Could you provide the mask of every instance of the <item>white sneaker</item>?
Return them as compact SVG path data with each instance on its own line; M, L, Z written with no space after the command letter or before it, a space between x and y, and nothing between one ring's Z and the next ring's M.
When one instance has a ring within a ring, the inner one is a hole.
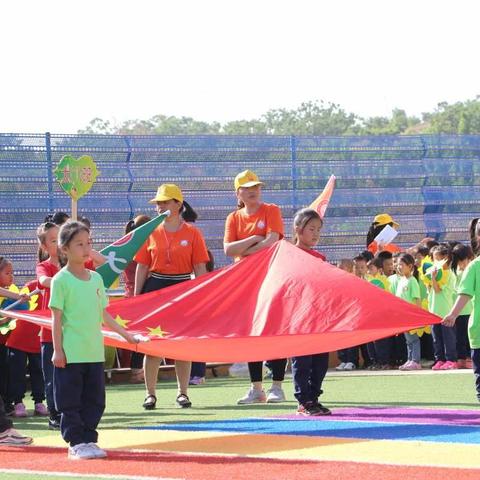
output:
M344 367L343 370L346 371L351 371L356 369L356 368L355 364L351 362L347 362Z
M341 362L336 368L335 366L335 370L339 371L343 371L345 368L346 364L345 362Z
M77 460L92 459L97 458L92 449L89 445L85 443L81 443L69 448L68 451L68 458L73 460Z
M267 392L267 396L266 401L268 403L278 403L286 401L285 393L284 392L281 387L273 385L272 386Z
M264 391L265 390L259 390L252 388L250 388L244 397L240 398L237 402L238 405L246 404L261 403L265 403L266 401L266 395Z
M106 458L107 456L107 452L99 447L98 446L96 443L92 442L91 442L86 445L91 449L91 450L95 456L95 458Z

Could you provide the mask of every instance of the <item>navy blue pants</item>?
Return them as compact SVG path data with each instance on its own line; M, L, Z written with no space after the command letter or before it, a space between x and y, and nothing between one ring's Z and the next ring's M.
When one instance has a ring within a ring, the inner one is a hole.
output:
M190 378L196 377L200 377L202 378L206 376L206 363L204 362L192 362Z
M41 344L41 353L42 369L44 381L45 389L45 394L47 406L51 417L54 418L59 415L55 407L54 397L53 380L53 373L54 367L52 362L53 348L53 343L49 342L45 342Z
M321 387L328 369L329 353L318 354L292 357L292 370L294 385L294 395L298 402L303 405L308 402L317 402L319 397L323 392Z
M471 355L475 379L475 383L476 393L478 399L480 402L480 349L471 349Z
M359 347L350 347L352 348L342 349L337 352L337 354L340 361L340 362L347 363L353 363L357 368L359 365Z
M443 325L436 324L432 326L432 333L434 353L435 361L450 361L455 362L457 361L456 338L455 328L447 327Z
M94 363L72 363L63 368L54 368L54 396L56 410L61 413L61 433L64 440L72 446L82 443L97 443L98 437L97 427L105 410L105 389L104 362Z
M8 387L8 402L16 404L22 402L27 389L26 375L27 371L27 361L28 363L28 372L30 376L31 389L31 393L34 403L40 403L44 401L44 383L41 365L41 357L39 353L30 353L9 347L8 352L8 376L9 380Z

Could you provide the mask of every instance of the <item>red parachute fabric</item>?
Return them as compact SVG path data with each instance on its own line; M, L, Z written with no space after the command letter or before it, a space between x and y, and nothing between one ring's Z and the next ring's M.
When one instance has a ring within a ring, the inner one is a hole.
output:
M191 281L182 283L165 289L112 303L108 309L114 318L118 315L127 322L129 332L150 336L151 341L134 345L106 338L105 343L135 350L152 355L178 359L219 362L255 361L332 351L357 345L427 325L441 322L439 318L371 284L318 259L282 239L271 247L231 265ZM37 315L18 312L14 316L34 321L41 319ZM43 312L43 318L48 317L48 312Z

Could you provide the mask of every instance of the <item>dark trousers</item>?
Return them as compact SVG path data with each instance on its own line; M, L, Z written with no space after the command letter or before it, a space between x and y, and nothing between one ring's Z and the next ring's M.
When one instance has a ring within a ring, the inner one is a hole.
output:
M130 368L133 369L143 369L143 364L144 354L139 352L132 352L131 357L130 364Z
M72 446L82 443L97 443L98 435L96 429L100 421L105 408L105 389L104 366L103 361L94 363L76 363L69 364L64 368L54 368L54 395L56 410L61 413L61 433L64 440Z
M192 362L190 378L196 377L205 377L206 375L206 363L204 362Z
M4 404L8 403L8 348L4 345L0 343L0 397Z
M53 343L49 342L45 342L41 344L41 357L43 377L44 378L45 392L47 407L50 413L50 417L54 418L59 416L58 412L56 411L54 399L53 378L53 373L54 367L52 362L53 348Z
M353 363L357 368L359 365L359 348L357 347L350 347L352 348L343 349L338 351L337 354L340 361L340 362L347 363Z
M28 363L28 372L30 376L31 394L35 404L43 402L45 398L44 393L44 383L41 365L41 357L40 353L30 353L9 347L8 352L8 374L9 378L8 391L8 399L15 404L22 402L27 389L26 375L27 371L27 361Z
M298 402L303 405L308 402L317 402L319 397L323 392L321 388L328 368L329 357L329 353L318 354L301 356L292 358L292 370L294 386L294 395Z
M447 327L443 325L436 324L432 326L432 332L434 355L436 361L450 361L454 362L457 361L456 340L455 328Z
M470 345L468 337L468 327L469 315L462 315L457 318L455 324L456 342L457 354L458 358L463 360L470 357Z
M392 345L392 363L398 365L404 364L407 360L407 349L405 336L402 334L391 337Z
M285 370L287 362L287 359L276 359L274 360L269 360L271 371L272 369L272 381L283 381L285 376ZM250 377L251 382L262 382L263 366L263 362L249 362L248 366Z
M386 365L392 363L393 339L390 337L382 339L373 342L375 350L376 360L380 365Z
M0 398L0 433L1 433L9 429L13 426L11 421L6 415L4 404L4 403L1 397ZM1 376L3 372L1 370L0 372L0 376Z
M475 380L475 382L476 394L479 401L480 401L480 349L471 349L471 355L472 361Z

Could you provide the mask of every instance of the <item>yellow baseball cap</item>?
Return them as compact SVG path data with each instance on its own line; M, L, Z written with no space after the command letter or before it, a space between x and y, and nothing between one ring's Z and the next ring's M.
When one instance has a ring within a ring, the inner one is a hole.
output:
M150 203L154 203L162 201L167 201L173 199L183 203L183 197L182 193L180 189L177 185L173 184L163 184L158 187L156 196L148 202Z
M258 185L263 185L264 183L260 181L257 175L253 172L249 170L245 170L237 175L234 182L235 190L236 192L241 186L246 188L251 187Z
M395 222L391 216L389 214L384 213L382 214L376 215L373 222L379 225L386 225L390 223L392 223L394 226L399 227L399 223Z

